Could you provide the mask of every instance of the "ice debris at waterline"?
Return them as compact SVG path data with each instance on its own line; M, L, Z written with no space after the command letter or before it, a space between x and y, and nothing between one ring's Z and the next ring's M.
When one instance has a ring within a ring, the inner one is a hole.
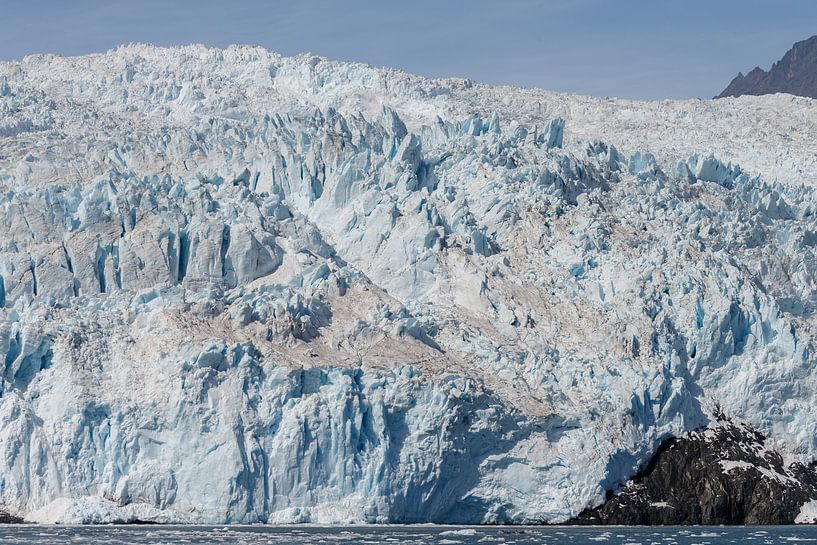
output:
M702 527L690 528L666 527L620 527L616 528L543 526L478 526L394 525L344 526L312 525L299 527L262 525L174 526L136 525L62 526L16 525L0 527L0 542L22 545L52 545L66 543L91 543L95 545L166 545L172 543L195 545L342 545L356 544L377 545L483 545L599 545L640 545L664 543L678 545L770 545L800 543L817 541L817 526L759 528L751 527Z
M717 408L764 433L789 462L817 459L815 357L817 162L817 108L812 100L781 95L705 101L632 102L481 85L465 80L434 80L307 56L285 58L255 47L161 49L136 45L84 57L35 56L0 66L0 353L4 366L0 404L0 503L7 514L41 522L470 522L559 522L597 504L645 466L663 440L709 425Z

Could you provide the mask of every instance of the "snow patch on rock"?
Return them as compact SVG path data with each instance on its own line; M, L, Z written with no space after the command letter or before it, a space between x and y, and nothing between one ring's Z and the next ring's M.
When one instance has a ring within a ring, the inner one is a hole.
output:
M817 500L812 500L803 504L800 511L795 520L795 524L812 524L817 523Z

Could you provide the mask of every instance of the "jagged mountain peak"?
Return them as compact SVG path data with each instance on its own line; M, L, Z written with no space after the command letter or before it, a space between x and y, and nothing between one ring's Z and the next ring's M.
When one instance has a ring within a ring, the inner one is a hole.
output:
M806 97L817 98L817 35L805 40L795 43L791 49L785 54L781 60L774 63L768 72L758 66L744 76L741 71L717 98L746 95L761 95L777 93L785 93Z

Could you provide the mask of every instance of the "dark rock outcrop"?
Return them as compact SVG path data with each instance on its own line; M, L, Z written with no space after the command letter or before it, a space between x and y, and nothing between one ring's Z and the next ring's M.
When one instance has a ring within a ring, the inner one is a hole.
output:
M25 523L25 520L19 517L15 516L3 511L0 511L0 524L20 524Z
M795 43L780 61L776 62L768 72L758 67L745 75L739 73L717 98L745 95L759 95L777 93L786 93L813 98L817 98L817 34L809 39Z
M709 525L732 524L760 525L793 523L803 504L817 497L817 473L812 465L794 464L787 466L779 453L767 447L765 436L747 426L734 424L724 420L712 428L690 434L683 438L671 439L663 443L647 466L617 493L609 492L607 501L600 506L585 510L570 523L577 524L668 525Z

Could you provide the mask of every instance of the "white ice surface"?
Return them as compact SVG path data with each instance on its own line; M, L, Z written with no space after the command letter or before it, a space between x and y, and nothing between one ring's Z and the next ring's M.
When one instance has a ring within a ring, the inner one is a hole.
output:
M258 48L158 48L136 45L85 57L38 56L0 65L0 361L5 363L0 401L0 502L4 510L36 520L70 522L148 519L200 522L558 522L603 499L605 490L629 478L663 439L705 425L715 407L762 430L791 457L812 461L817 453L817 378L815 374L817 111L814 101L782 95L706 101L640 102L590 98L419 77L306 56L284 58Z
M811 500L803 505L798 515L795 519L795 524L814 524L817 520L817 500Z

